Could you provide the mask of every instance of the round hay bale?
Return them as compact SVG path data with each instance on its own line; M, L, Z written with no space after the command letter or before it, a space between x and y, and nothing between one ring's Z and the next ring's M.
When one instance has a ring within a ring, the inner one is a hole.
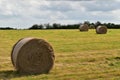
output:
M99 34L106 34L107 32L107 27L105 26L98 26L96 29L96 33Z
M80 25L79 30L82 31L88 31L89 27L87 24L82 24L84 25Z
M53 49L51 45L46 41L42 39L34 38L22 38L24 39L20 39L13 47L13 49L11 55L11 59L13 64L17 71L23 74L36 74L49 73L49 72L52 68L53 67L55 58Z

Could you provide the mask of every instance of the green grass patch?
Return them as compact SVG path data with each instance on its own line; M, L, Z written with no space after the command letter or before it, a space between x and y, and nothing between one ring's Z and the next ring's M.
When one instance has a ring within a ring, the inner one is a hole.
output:
M107 34L96 34L95 30L93 29L92 29L87 32L80 32L80 31L76 29L74 30L70 29L66 30L62 29L63 30L0 30L0 80L10 79L11 80L119 80L120 78L120 33L119 35L120 31L119 29L109 29ZM11 52L13 45L20 39L25 37L34 37L41 38L46 40L53 46L55 53L56 58L54 67L49 74L31 75L22 75L20 74L16 71L15 70L11 62L11 57L10 59Z

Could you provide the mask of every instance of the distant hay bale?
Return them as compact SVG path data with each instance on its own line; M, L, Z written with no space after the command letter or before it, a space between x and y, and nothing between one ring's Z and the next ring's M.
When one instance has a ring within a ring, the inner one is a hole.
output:
M95 26L94 25L90 25L90 29L95 29Z
M96 33L99 34L106 34L107 32L107 27L105 26L98 26L96 29Z
M87 24L82 24L84 25L80 25L79 30L82 31L88 31L89 27Z
M22 38L24 39L20 39L13 47L13 49L11 55L11 59L13 64L17 71L18 70L20 73L25 74L36 74L49 73L49 72L52 68L53 67L55 58L53 49L51 45L46 41L42 39L34 38Z

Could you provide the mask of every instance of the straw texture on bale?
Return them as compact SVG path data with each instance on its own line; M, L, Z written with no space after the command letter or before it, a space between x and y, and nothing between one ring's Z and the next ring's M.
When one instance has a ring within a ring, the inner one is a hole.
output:
M49 73L49 72L52 68L53 67L55 58L53 49L51 45L46 41L42 39L34 38L22 38L24 39L20 39L13 47L13 49L11 55L11 59L14 66L18 72L19 72L23 74L36 74Z
M79 30L82 31L88 31L89 27L87 24L82 24L84 25L80 25Z
M96 29L96 33L99 34L106 34L107 32L107 27L105 26L98 26Z

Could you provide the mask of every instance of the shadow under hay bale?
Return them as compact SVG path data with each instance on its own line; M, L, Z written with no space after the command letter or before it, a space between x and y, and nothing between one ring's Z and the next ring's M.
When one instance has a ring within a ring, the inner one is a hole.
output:
M82 24L84 25L80 25L79 30L83 32L84 31L88 31L89 30L89 26L86 24Z
M107 32L107 27L105 26L98 26L96 29L96 33L99 34L106 34Z
M17 71L21 73L22 74L38 74L49 73L49 72L52 68L53 67L55 58L53 49L51 45L46 41L42 39L34 38L22 38L24 39L20 39L14 46L11 54L11 59L13 64Z

